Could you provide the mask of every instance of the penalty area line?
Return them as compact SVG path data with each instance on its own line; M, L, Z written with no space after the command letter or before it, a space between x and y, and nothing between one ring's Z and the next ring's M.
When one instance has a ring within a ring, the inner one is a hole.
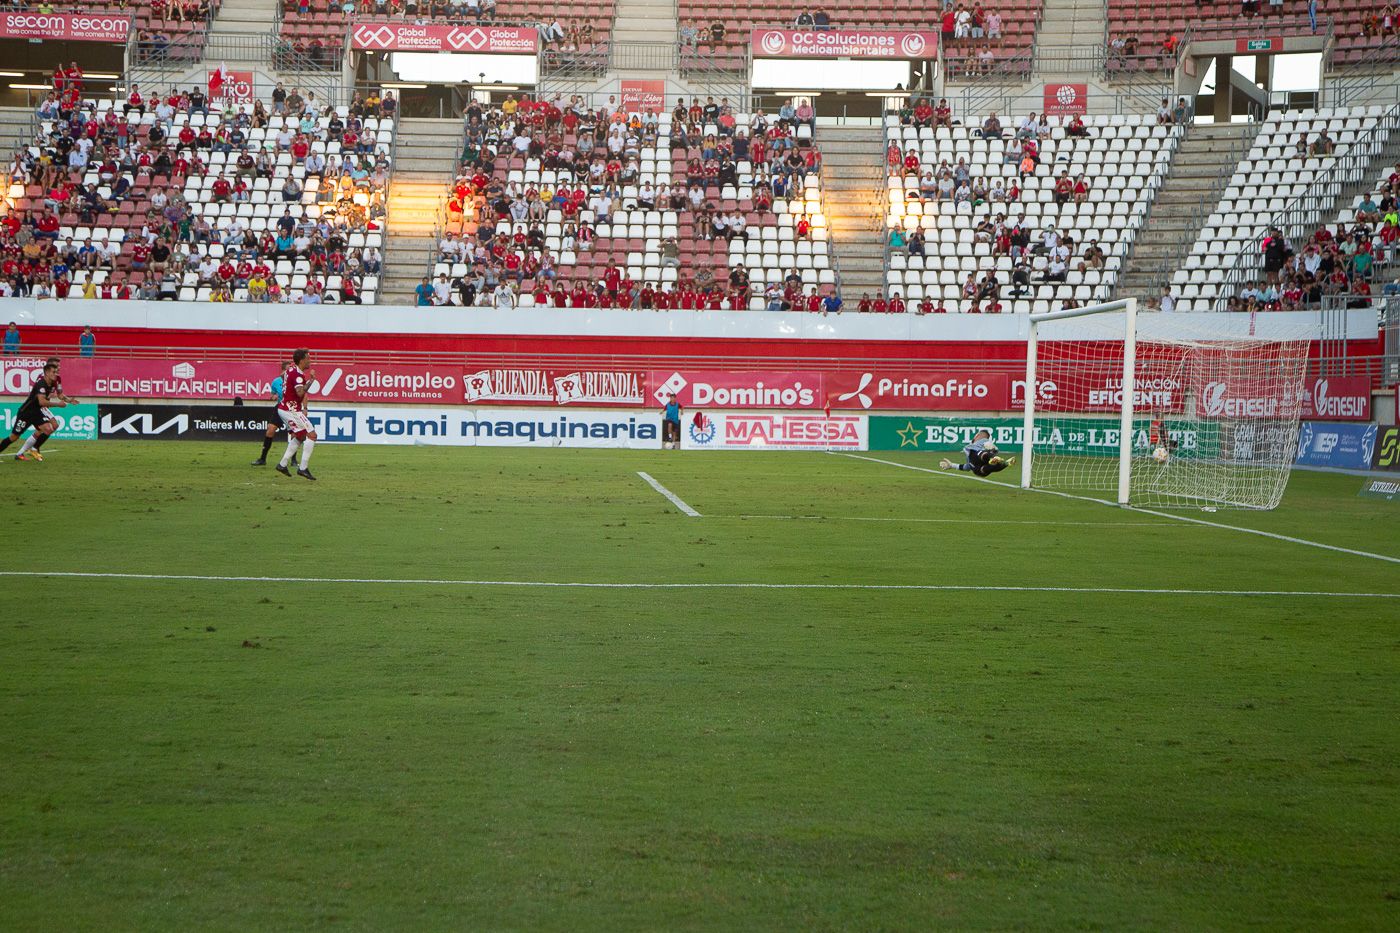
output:
M639 470L636 474L667 499L683 513L690 517L702 517L700 513L694 509L647 473Z
M1027 490L1015 484L999 482L980 477L962 477L959 473L959 478L973 480L1009 490L1034 492L1124 509L1141 514L1187 523L1234 531L1315 548L1388 562L1400 564L1400 557L1386 555L1354 549L1272 532L1129 505L1122 506L1108 500L1072 494L1056 490L1039 489L1033 486ZM955 478L952 474L943 471L849 453L841 453L846 457L896 467L913 471Z
M1257 590L1053 586L1025 585L830 583L699 582L607 582L413 578L300 577L282 576L169 574L84 571L7 571L0 571L0 577L133 580L182 582L255 583L469 587L648 590L917 591L1040 593L1182 596L1400 599L1400 593L1293 590Z

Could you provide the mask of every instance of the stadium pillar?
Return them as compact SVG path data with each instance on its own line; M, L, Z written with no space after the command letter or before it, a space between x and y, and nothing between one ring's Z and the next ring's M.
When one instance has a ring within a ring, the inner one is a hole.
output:
M1216 58L1214 104L1214 122L1219 123L1232 123L1233 97L1232 78L1233 56L1227 55L1221 55Z
M1271 93L1272 89L1275 55L1260 55L1255 56L1255 83L1267 94Z

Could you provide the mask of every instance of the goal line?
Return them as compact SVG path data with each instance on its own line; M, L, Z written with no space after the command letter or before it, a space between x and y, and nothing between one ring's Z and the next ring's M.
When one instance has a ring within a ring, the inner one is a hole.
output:
M1329 544L1283 534L1129 505L1122 505L1108 500L1032 486L1025 488L981 477L947 473L940 470L851 453L842 452L841 456L928 474L939 475L951 480L971 480L1014 491L1026 491L1104 505L1170 520L1234 531L1305 546L1387 562L1400 564L1400 557L1381 554Z

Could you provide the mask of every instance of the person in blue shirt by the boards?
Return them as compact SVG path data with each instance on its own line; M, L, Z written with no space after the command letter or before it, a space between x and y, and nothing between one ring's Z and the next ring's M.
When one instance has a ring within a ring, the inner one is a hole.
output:
M663 418L662 445L663 449L680 449L680 423L682 407L673 393L668 397L663 412Z
M259 458L252 462L252 466L265 466L269 450L282 426L282 421L277 412L277 406L281 402L285 375L287 368L291 365L290 361L282 361L280 374L271 381L270 388L270 399L273 406L273 410L268 422Z

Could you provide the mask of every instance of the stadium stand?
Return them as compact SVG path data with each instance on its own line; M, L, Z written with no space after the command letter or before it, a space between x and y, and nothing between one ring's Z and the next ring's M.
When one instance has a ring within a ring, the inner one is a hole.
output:
M280 104L211 110L200 89L163 98L134 89L125 102L79 98L74 91L50 94L41 109L37 137L13 156L0 238L0 293L38 296L369 303L374 300L381 261L382 229L393 137L393 120L359 107L330 108L318 115L295 95Z
M1391 60L1396 57L1395 35L1400 22L1395 6L1379 3L1354 5L1320 4L1316 21L1310 17L1308 0L1107 0L1110 68L1166 69L1175 64L1175 51L1167 47L1171 38L1180 41L1188 32L1197 39L1302 35L1323 32L1331 25L1337 43L1329 62L1333 68L1354 64L1388 46Z
M885 297L912 311L985 312L1030 312L1109 298L1135 235L1145 221L1185 127L1146 116L1091 116L1054 125L1031 114L1011 126L990 113L981 126L938 124L943 107L919 107L917 116L886 116L890 241Z
M439 23L443 24L520 25L537 28L545 58L591 53L605 47L610 35L615 14L614 0L589 0L568 5L568 17L561 19L559 6L532 0L376 0L281 0L281 20L279 31L291 50L327 67L338 67L350 26L409 21L418 24Z
M835 292L836 279L828 256L825 220L820 211L820 156L809 124L732 111L727 102L695 99L667 114L624 114L573 102L508 101L505 109L468 108L464 160L448 195L445 230L429 289L417 297L420 303L512 306L521 305L734 309L797 306L820 310L822 298Z
M752 29L768 26L779 28L830 28L855 27L913 29L933 29L941 31L946 53L960 77L966 72L980 73L997 68L982 55L989 52L992 62L1029 60L1042 10L1042 0L1013 0L944 4L939 14L917 4L908 6L863 0L843 5L830 14L822 7L790 0L765 0L737 7L721 0L678 0L677 14L680 24L680 37L690 59L703 56L718 69L741 70L746 66L746 51Z
M1263 123L1246 157L1238 164L1221 199L1207 219L1181 269L1173 275L1173 291L1183 310L1209 310L1228 298L1249 299L1258 285L1276 283L1280 265L1288 259L1286 237L1270 231L1273 218L1292 202L1307 192L1318 193L1318 210L1328 211L1340 195L1344 180L1332 177L1337 160L1358 145L1364 147L1363 160L1377 155L1385 145L1384 134L1374 132L1384 111L1380 106L1272 113ZM1222 295L1227 275L1239 261L1268 281L1245 289L1236 295ZM1313 302L1321 294L1304 284ZM1338 279L1331 284L1339 287L1347 283Z

